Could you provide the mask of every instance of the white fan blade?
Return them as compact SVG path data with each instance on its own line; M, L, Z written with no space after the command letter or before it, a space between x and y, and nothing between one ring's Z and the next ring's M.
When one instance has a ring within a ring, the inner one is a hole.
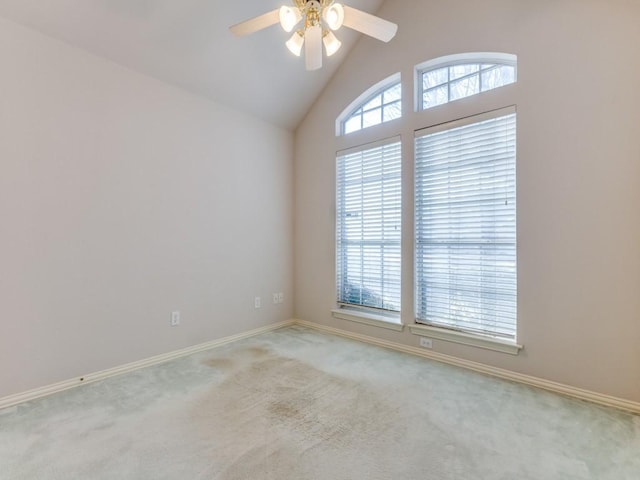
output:
M316 70L322 67L322 28L318 25L307 28L305 35L305 61L307 70Z
M384 42L389 42L396 34L398 27L396 24L357 9L344 5L344 21L343 25Z
M230 31L237 36L243 36L251 34L280 22L279 9L277 9L257 17L237 24L230 27Z

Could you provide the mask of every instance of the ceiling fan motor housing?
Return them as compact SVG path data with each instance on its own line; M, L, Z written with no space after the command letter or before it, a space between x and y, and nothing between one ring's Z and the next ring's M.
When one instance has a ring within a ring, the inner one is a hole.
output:
M304 17L305 15L305 29L313 26L320 25L321 12L322 8L321 4L315 0L311 0L306 3Z

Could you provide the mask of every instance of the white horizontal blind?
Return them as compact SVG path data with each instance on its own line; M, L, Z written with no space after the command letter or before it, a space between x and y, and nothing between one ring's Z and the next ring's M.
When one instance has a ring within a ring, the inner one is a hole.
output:
M418 322L515 340L517 303L516 247L516 114L511 109L492 114L494 119L470 119L465 122L421 131L416 134L415 222L416 234L416 314Z
M395 311L400 311L401 257L401 145L398 137L390 140L339 153L337 157L337 213L336 217L337 245L337 303Z

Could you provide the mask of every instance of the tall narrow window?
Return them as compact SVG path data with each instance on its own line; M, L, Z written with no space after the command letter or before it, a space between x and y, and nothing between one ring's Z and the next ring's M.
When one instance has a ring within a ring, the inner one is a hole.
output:
M338 153L337 158L337 212L336 216L337 246L337 300L340 305L373 308L400 312L401 255L401 145L398 138Z
M416 256L416 322L505 339L516 339L517 284L516 259L516 116L514 108L499 111L416 132L415 212Z

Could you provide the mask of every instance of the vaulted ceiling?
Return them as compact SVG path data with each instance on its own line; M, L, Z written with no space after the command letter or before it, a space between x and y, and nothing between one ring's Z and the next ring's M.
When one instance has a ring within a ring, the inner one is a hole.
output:
M342 28L339 34L344 46L339 53L324 60L324 67L319 71L306 72L303 60L292 55L283 44L289 36L277 25L247 37L237 38L228 31L229 26L289 3L288 0L0 0L0 16L24 25L135 70L289 129L295 129L360 35ZM350 6L372 13L376 12L384 0L346 0Z

